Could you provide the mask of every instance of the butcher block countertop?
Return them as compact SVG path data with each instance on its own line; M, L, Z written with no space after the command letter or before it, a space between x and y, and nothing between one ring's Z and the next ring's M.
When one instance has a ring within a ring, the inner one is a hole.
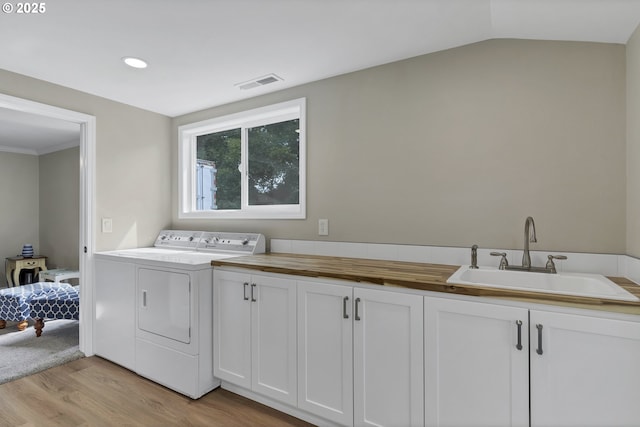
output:
M323 256L277 253L263 254L230 258L212 261L213 266L224 266L250 269L266 272L309 277L337 279L355 282L361 282L390 287L401 287L419 290L504 299L535 303L556 305L640 315L640 302L632 302L549 294L528 291L510 290L473 286L446 284L447 279L460 267L455 265L430 264L407 262ZM608 278L634 295L640 298L640 286L625 278L610 277Z

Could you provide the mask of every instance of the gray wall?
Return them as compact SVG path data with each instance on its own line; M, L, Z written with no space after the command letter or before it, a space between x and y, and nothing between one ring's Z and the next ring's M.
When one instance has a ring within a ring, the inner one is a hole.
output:
M5 258L19 255L24 244L32 244L35 252L39 254L41 250L39 238L39 199L38 195L39 177L38 157L33 155L0 152L0 198L2 205L0 212L0 254L2 258L0 284L6 284L5 273Z
M348 74L240 102L179 117L173 120L172 201L173 226L179 228L257 230L272 238L317 239L317 219L328 218L331 226L327 240L459 246L479 245L485 247L518 248L522 247L524 219L531 214L536 220L539 241L531 247L540 250L624 253L626 248L626 207L625 46L610 44L513 40L492 40ZM298 97L307 97L308 191L307 220L250 221L177 219L177 126Z
M76 147L40 156L0 152L0 195L4 208L0 210L0 254L3 259L20 254L23 244L28 243L33 244L36 254L46 255L48 268L66 267L72 269L78 269L79 209L79 148ZM5 265L3 261L0 283L5 285Z
M626 165L627 175L627 210L626 214L627 236L626 252L630 255L640 258L640 26L631 38L627 45L627 161Z
M48 256L47 264L49 268L64 268L77 270L79 263L79 226L80 222L79 209L79 169L80 149L76 147L39 156L39 230L40 252Z
M638 150L638 132L625 114L634 115L633 85L640 85L633 75L626 79L625 71L639 54L637 34L627 50L621 45L513 40L492 40L390 64L171 119L167 117L0 69L0 92L97 116L96 250L103 250L151 244L159 230L166 227L229 230L257 230L272 238L317 239L317 219L330 219L329 240L400 243L520 248L524 218L532 214L536 220L539 240L533 249L640 254L638 193L640 178L631 175L638 162L626 150ZM308 129L308 218L304 220L238 221L183 221L177 219L177 125L300 97L307 97ZM114 232L106 235L98 232L101 217L113 217ZM626 100L626 80L630 94Z
M171 120L165 116L50 83L0 69L0 93L31 100L95 116L97 129L96 152L96 164L95 251L151 245L159 231L170 224L170 162ZM103 216L113 218L113 233L105 234L100 232L100 220Z

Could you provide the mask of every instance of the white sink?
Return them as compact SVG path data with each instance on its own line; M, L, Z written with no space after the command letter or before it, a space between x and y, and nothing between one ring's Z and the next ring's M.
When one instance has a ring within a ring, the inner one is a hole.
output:
M639 301L639 299L604 276L595 274L569 273L560 273L554 274L504 270L488 267L481 267L477 269L472 269L467 266L462 266L446 282L450 284L455 284L537 292L586 297L630 301Z

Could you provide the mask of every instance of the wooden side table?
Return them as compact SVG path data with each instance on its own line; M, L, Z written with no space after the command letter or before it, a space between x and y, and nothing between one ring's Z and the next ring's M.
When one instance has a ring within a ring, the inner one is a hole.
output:
M19 286L20 284L19 279L21 269L34 269L36 274L42 271L47 271L46 262L47 256L38 255L30 258L25 258L21 256L6 258L5 265L6 277L8 286Z

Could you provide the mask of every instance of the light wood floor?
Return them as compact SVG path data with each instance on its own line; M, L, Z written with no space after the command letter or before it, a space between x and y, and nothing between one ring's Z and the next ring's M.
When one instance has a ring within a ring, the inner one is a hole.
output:
M108 361L95 356L77 360L22 379L0 385L0 426L157 426L279 426L311 426L304 422L224 390L217 389L197 400L193 400L160 386Z

